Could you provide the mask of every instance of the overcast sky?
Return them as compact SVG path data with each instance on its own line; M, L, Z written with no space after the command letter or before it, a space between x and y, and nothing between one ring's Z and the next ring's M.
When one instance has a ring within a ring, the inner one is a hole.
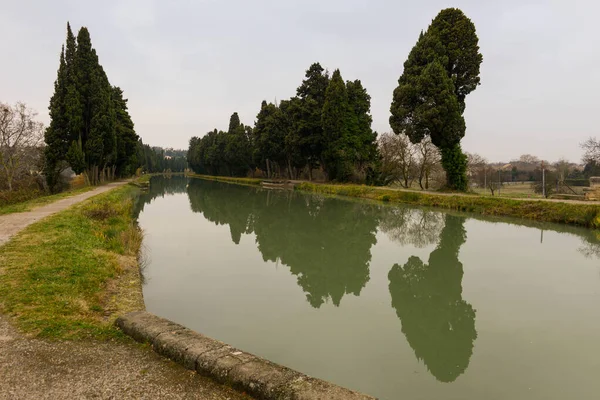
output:
M419 34L441 9L452 6L461 8L475 23L484 59L481 70L481 86L467 98L465 151L480 153L491 161L506 161L528 152L553 161L563 156L577 162L582 155L578 144L589 136L600 136L600 25L597 21L600 7L598 0L505 0L423 1L385 0L209 0L199 1L107 0L103 1L63 0L16 1L0 0L0 101L12 103L20 99L39 111L41 121L49 123L47 108L57 70L61 45L65 41L67 19L75 30L86 25L110 81L124 90L136 128L146 144L186 149L190 136L200 136L214 128L227 129L230 114L237 110L244 124L253 124L262 100L284 99L293 96L308 66L316 60L331 71L339 67L345 80L361 79L372 97L373 128L380 132L389 131L388 117L391 98L406 59Z

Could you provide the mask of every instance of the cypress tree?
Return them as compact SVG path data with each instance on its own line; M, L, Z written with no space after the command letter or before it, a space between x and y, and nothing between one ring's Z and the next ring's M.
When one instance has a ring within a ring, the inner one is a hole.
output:
M297 140L302 156L306 161L309 166L309 172L320 162L322 162L322 155L326 144L323 135L323 129L321 124L322 112L325 101L325 95L329 82L329 76L319 63L313 63L306 72L305 77L302 83L297 89L297 95L300 99L299 110L302 118L298 118L299 123L296 127L298 140Z
M116 86L112 88L112 96L113 106L115 113L116 153L116 174L121 177L135 173L137 161L136 152L136 145L139 137L135 132L133 122L129 114L127 104L128 100L123 97L123 90Z
M441 150L443 164L447 177L447 184L450 189L467 190L466 167L466 158L460 147L460 142L465 133L466 127L462 115L465 108L465 97L480 84L479 69L482 60L474 25L459 9L449 8L441 11L425 33L421 33L420 37L404 65L404 71L394 92L391 108L390 124L396 134L406 134L413 143L419 143L426 136L430 136L433 144Z
M228 133L232 134L236 133L239 128L241 124L239 116L237 112L235 112L231 115L229 123L228 132Z
M367 164L375 161L377 156L377 145L376 141L377 135L372 129L372 117L370 113L371 105L371 98L359 79L353 82L349 81L346 84L347 89L349 106L353 116L353 124L354 132L352 133L356 156L355 161L359 170L362 170Z
M67 89L66 86L66 66L64 45L61 50L59 66L57 73L57 78L54 84L54 93L50 100L49 109L49 113L51 120L49 125L45 132L45 140L46 146L44 150L45 162L45 172L48 185L51 191L55 192L61 188L58 187L59 179L59 175L62 170L61 162L68 149L69 144L67 139L68 123L65 106Z
M335 69L326 91L325 100L322 112L322 124L324 143L324 148L322 156L324 169L331 180L345 180L350 177L351 171L352 154L351 134L354 127L352 115L350 111L346 86L341 76L339 69Z

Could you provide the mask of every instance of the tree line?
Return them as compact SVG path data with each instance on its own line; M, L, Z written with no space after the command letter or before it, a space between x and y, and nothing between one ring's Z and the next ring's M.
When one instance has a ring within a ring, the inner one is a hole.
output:
M278 104L263 102L253 127L240 125L237 114L233 114L228 132L214 130L202 138L192 137L189 148L190 166L195 172L219 175L245 175L259 169L269 177L276 176L298 177L303 170L311 180L313 169L320 168L328 180L344 181L361 179L371 183L385 184L391 179L382 159L382 153L389 141L384 140L377 144L377 133L371 129L370 97L360 80L344 82L338 68L330 75L316 62L306 72L305 78L293 97ZM474 24L459 9L449 8L441 11L426 31L421 33L404 66L404 71L393 94L390 123L394 133L405 136L415 145L426 139L438 148L448 187L457 190L467 190L467 158L459 145L467 127L463 116L466 96L480 84L479 69L482 61Z
M257 169L264 172L267 177L287 177L291 179L306 177L312 180L312 171L319 166L328 180L346 181L358 177L368 177L377 159L376 133L371 129L370 97L360 80L344 82L339 70L335 70L331 76L319 63L313 63L306 72L305 78L297 89L295 96L278 104L263 101L254 126L242 125L237 113L232 114L227 131L213 130L200 138L194 137L189 141L188 158L190 168L197 173L217 175L244 176L255 173Z

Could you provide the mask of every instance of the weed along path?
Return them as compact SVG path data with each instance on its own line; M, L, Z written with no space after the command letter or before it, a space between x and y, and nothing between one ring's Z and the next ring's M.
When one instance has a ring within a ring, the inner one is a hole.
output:
M150 346L139 345L121 333L113 325L110 319L122 313L124 308L143 308L136 255L138 247L133 245L129 229L136 229L131 223L132 192L136 190L124 185L128 182L117 182L26 212L0 216L0 352L0 399L168 399L249 400L248 396L184 368L155 353ZM135 290L140 292L140 302L133 306L127 302L136 297ZM92 201L84 201L97 195Z
M14 235L29 225L37 221L66 209L73 205L92 197L128 183L126 182L113 182L90 191L60 200L50 204L36 208L30 211L25 212L0 215L0 246L7 242Z

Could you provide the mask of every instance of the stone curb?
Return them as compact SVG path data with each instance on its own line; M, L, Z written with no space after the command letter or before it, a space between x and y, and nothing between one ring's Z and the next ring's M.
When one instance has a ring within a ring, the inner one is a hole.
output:
M234 348L224 343L207 337L173 322L143 311L136 311L117 318L115 324L125 333L140 342L150 343L156 352L182 365L186 368L243 391L259 399L270 400L377 400L373 397L361 394L303 374Z

